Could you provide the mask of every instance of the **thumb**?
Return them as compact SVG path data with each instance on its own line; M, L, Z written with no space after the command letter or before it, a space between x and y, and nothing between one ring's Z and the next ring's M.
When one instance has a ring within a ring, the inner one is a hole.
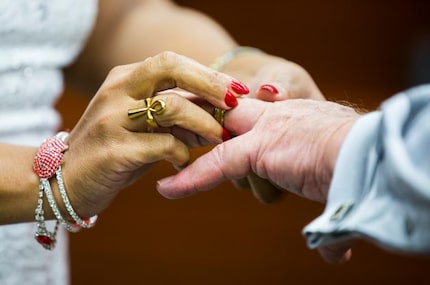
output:
M248 160L248 148L242 147L246 141L246 135L239 136L216 146L212 150L198 158L192 163L173 176L167 177L162 179L157 182L157 189L160 194L169 199L176 199L190 196L198 192L212 189L219 184L227 180L238 179L244 177L250 170L250 166Z
M210 151L197 159L191 164L175 175L162 179L157 182L157 189L159 193L167 198L174 199L189 196L197 192L211 189L226 180L236 180L244 177L251 171L250 162L250 155L253 151L250 141L248 131L252 129L267 106L273 103L264 102L254 99L244 99L240 99L239 105L233 109L226 112L225 116L224 125L232 134L238 135L236 137L216 146Z

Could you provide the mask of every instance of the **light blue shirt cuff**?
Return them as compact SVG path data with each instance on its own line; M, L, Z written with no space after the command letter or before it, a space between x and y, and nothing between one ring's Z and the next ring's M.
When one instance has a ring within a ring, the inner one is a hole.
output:
M357 238L364 238L388 250L409 252L430 253L430 173L428 167L430 149L429 130L430 118L429 105L420 113L420 108L430 101L430 86L413 90L418 96L412 97L407 92L383 104L382 111L369 113L358 120L349 133L339 153L325 209L321 215L304 228L303 233L310 248L315 248ZM424 146L427 140L429 146Z

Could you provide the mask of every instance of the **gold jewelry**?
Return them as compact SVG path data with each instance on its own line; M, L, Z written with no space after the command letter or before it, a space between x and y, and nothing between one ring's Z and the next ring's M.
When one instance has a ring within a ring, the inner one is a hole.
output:
M158 99L153 101L151 96L147 98L145 98L145 107L141 108L137 108L129 109L128 112L128 116L130 119L134 119L139 117L143 115L146 115L146 121L149 126L153 128L155 128L159 127L155 119L154 118L153 114L161 114L165 111L166 105L165 101Z
M216 107L214 109L214 113L213 115L216 120L216 122L217 120L222 127L224 124L224 118L225 112L226 110Z

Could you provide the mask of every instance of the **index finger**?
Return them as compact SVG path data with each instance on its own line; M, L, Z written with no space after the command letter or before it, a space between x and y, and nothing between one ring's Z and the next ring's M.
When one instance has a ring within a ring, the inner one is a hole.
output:
M125 89L133 98L140 99L152 96L157 92L178 87L200 96L214 105L224 109L234 108L237 104L236 96L248 94L250 90L244 84L228 75L216 71L187 57L171 52L163 52L142 62L137 63L127 66L129 67Z

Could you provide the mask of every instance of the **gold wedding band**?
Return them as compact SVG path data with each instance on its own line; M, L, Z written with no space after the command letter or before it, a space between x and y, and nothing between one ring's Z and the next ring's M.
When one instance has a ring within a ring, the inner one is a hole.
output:
M141 108L137 108L129 109L128 112L128 116L130 119L134 119L144 115L146 115L146 121L149 126L153 128L155 128L159 127L153 115L154 114L160 115L164 112L166 108L166 104L164 100L158 99L153 101L153 97L147 97L149 98L145 98L145 107Z
M224 118L225 112L226 110L216 107L214 109L214 113L213 115L216 120L217 122L218 120L218 122L222 127L224 124Z

